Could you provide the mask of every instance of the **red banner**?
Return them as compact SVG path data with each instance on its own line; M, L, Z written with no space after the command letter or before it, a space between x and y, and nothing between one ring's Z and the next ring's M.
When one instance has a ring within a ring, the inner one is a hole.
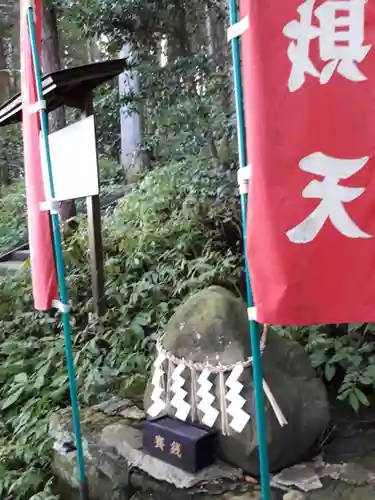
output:
M363 0L285 0L281 1L241 0L241 18L248 16L251 27L241 36L245 114L247 137L248 162L252 167L252 176L249 186L247 253L258 321L262 323L288 325L325 324L375 321L375 112L375 2Z
M52 301L58 297L56 274L49 216L48 212L40 210L40 203L45 201L45 196L42 173L39 134L40 130L40 124L38 114L31 111L30 106L38 101L37 97L27 20L26 1L21 0L20 10L21 14L21 31L20 35L21 43L21 91L22 95L24 156L28 217L28 224L33 290L35 308L39 310L46 310L52 308ZM35 15L37 39L39 50L41 43L41 30L42 0L35 0Z

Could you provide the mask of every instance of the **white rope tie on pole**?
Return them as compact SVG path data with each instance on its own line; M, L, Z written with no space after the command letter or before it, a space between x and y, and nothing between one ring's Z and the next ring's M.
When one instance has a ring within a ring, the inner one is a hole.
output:
M59 202L56 200L52 199L40 203L40 209L43 211L48 211L52 214L59 214Z
M227 30L227 41L229 42L236 38L240 37L249 27L249 16L247 15L238 22L234 24L231 25Z
M56 309L60 311L62 313L68 313L70 310L70 306L67 304L63 304L61 301L57 300L53 300L52 302L52 306Z
M48 109L47 108L46 102L45 100L41 100L31 104L30 104L27 108L28 113L31 114L39 113L40 111Z
M30 8L33 9L33 13L34 23L35 21L35 4L34 0L25 0L24 7L24 12L26 16L27 14L27 13Z
M248 313L248 319L251 321L256 321L256 307L249 307L247 311Z
M249 193L248 192L248 187L252 172L251 165L246 165L248 166L238 169L237 175L237 179L239 187L239 190L241 195Z

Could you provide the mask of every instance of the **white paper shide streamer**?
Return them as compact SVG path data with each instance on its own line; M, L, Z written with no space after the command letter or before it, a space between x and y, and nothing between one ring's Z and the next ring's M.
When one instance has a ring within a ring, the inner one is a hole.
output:
M170 389L174 394L174 396L169 404L177 409L175 417L180 420L185 421L189 414L191 409L191 405L185 401L185 399L188 393L183 387L185 383L184 379L181 375L185 369L185 365L183 363L179 363L173 371L172 376L172 380L173 382Z
M189 418L193 423L197 421L210 428L214 426L219 427L223 435L229 435L233 432L240 433L244 430L251 417L244 409L247 400L241 395L244 387L240 380L245 368L251 367L252 358L229 365L221 365L219 360L217 366L209 363L194 363L183 358L178 358L163 347L161 339L157 343L158 355L154 364L154 370L152 379L153 389L151 396L152 404L148 410L148 414L154 419L162 413L169 413L171 407L176 408L175 417L180 420L185 421ZM263 379L263 389L281 427L287 425L287 421L268 385ZM265 347L267 329L265 328L261 341L261 353ZM189 375L184 379L184 371ZM190 376L190 384L186 383ZM188 385L188 391L184 388Z
M213 426L220 412L212 406L212 405L215 400L215 396L210 392L213 386L209 379L211 372L205 369L203 370L198 379L198 384L201 386L197 392L197 396L201 399L197 407L203 414L202 420L201 420L203 424L209 427Z
M250 416L242 409L246 402L246 400L241 395L244 386L238 380L244 370L242 365L238 364L231 372L226 382L226 385L229 389L225 397L230 403L226 410L229 415L233 417L229 425L235 432L239 433L243 430L250 419Z
M164 374L163 365L166 358L165 353L159 353L154 363L154 370L152 380L153 390L151 395L151 399L153 403L148 410L148 414L153 418L157 417L164 410L166 405L164 400L161 397L164 391L164 387L163 380Z

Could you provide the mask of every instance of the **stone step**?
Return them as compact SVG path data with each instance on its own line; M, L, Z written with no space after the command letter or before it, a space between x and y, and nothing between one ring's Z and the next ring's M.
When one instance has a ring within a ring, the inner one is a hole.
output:
M29 259L30 257L30 253L29 249L24 249L26 250L21 250L15 251L12 255L12 260L15 261L25 261Z
M25 263L22 261L15 261L9 260L11 261L0 262L0 276L7 276L15 274L22 269Z

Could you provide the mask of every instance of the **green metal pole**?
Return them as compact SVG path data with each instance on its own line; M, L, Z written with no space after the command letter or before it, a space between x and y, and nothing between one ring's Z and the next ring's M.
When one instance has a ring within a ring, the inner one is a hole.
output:
M62 246L58 214L52 213L52 220L53 236L60 300L61 304L67 307L62 309L62 315L68 372L73 424L74 428L76 446L77 462L80 484L80 494L81 500L88 500L88 485L85 473L83 449L82 443L79 411L76 380L71 335L70 317L67 305L68 301L67 296L67 291L65 279ZM31 44L34 73L36 84L38 101L43 101L43 94L40 65L39 62L33 9L30 5L27 10L28 25ZM47 163L51 197L54 199L55 194L50 151L48 133L48 118L46 110L40 110L41 128L44 141Z
M256 417L258 437L259 457L262 498L264 500L270 500L271 493L269 475L269 468L267 442L267 433L265 417L263 386L262 364L259 333L257 323L249 320L250 338L253 360L253 374L256 409ZM239 156L240 167L244 169L247 165L246 150L246 137L242 91L241 74L240 46L238 37L232 38L232 55L234 84L236 107ZM247 209L247 194L241 194L242 231L244 240L246 281L248 308L254 307L253 297L248 268L248 264L246 256L246 231ZM229 5L230 25L238 23L238 12L236 0L229 0Z

